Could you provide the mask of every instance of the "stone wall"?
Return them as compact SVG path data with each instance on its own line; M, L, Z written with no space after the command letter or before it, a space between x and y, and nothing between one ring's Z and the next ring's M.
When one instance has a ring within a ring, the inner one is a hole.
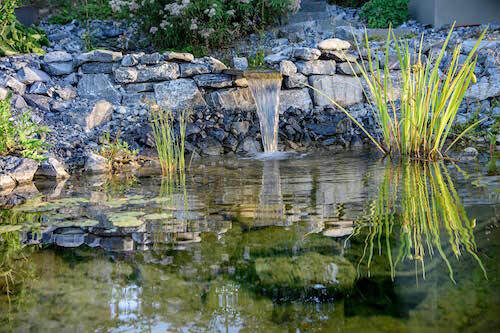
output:
M42 56L28 55L0 59L0 98L6 98L8 90L13 92L12 105L17 112L32 108L33 117L51 128L49 136L52 152L74 167L83 166L87 153L97 147L102 133L120 133L134 147L151 147L149 120L149 105L156 104L173 111L189 108L191 112L187 129L188 141L187 150L198 154L215 155L226 153L250 153L261 150L258 121L255 112L255 105L245 79L236 75L223 63L211 57L196 59L191 54L174 52L146 54L142 53L131 54L102 50L95 50L90 52L70 54L64 51L53 51ZM280 148L298 150L319 146L337 149L359 145L366 139L362 134L341 111L334 108L325 97L303 86L307 84L328 94L348 110L371 131L375 131L373 118L364 98L361 81L354 76L353 70L346 60L353 61L359 56L350 50L350 42L338 39L327 39L319 43L316 48L282 46L265 58L266 64L284 74L280 100ZM490 107L489 100L500 95L500 72L496 63L485 53L500 48L498 41L486 41L481 44L480 60L478 64L478 83L470 88L467 98L476 102L486 101ZM247 58L234 58L232 67L244 71L248 65ZM399 77L395 55L391 54L393 78ZM435 52L438 46L430 45L424 49L427 54ZM463 49L466 53L474 41L464 41Z

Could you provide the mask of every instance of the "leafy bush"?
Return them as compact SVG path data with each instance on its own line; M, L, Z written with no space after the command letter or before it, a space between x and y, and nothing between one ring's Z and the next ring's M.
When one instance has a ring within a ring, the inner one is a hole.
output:
M138 152L137 150L131 150L127 142L120 140L120 132L113 141L112 139L111 141L109 133L107 133L101 138L102 142L102 145L98 153L107 159L110 170L120 170L120 165L127 164L136 160Z
M0 102L0 155L15 154L19 154L24 157L40 161L45 159L42 155L45 151L47 147L44 136L48 131L47 127L37 125L30 120L30 113L25 113L15 121L11 121L10 102L10 97L9 99Z
M190 45L206 48L224 45L241 36L253 32L262 27L276 22L291 8L295 5L297 1L287 0L157 0L139 2L138 0L110 0L110 5L115 12L126 10L133 16L137 18L143 29L150 34L155 45L162 49L182 49Z
M371 0L362 6L360 15L367 23L370 28L387 28L391 23L394 27L407 21L409 16L408 11L408 0Z
M124 11L114 13L111 8L109 0L78 0L74 1L60 0L52 1L55 14L49 18L49 23L56 24L66 24L74 20L84 21L88 19L96 19L103 20L115 18L123 18L127 13Z
M20 53L45 53L41 47L43 45L48 46L48 40L44 32L40 29L33 27L27 28L20 24L15 17L14 10L19 4L19 0L5 0L0 3L0 56L8 56Z

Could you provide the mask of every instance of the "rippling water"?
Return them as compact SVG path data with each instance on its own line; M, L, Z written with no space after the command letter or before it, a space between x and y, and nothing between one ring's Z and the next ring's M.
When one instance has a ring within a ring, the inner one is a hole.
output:
M205 160L195 164L184 180L125 177L110 179L103 177L73 179L40 197L0 215L0 272L12 272L8 276L10 295L6 296L6 283L0 279L0 331L162 332L313 331L384 331L388 332L455 331L483 331L500 327L500 281L499 178L486 176L483 165L408 165L350 154L338 154L333 156L295 155L280 158Z

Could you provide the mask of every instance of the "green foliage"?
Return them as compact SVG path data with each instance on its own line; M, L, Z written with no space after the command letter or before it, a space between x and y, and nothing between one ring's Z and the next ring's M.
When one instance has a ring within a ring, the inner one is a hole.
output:
M151 124L156 148L160 162L163 176L176 174L178 172L182 175L185 171L185 157L186 121L187 115L185 111L180 114L178 119L179 123L179 132L176 133L174 125L174 121L175 119L173 114L160 108L156 108L152 110L152 120Z
M143 30L150 35L154 44L161 49L182 49L192 44L195 48L203 47L208 48L225 45L246 34L255 32L267 25L275 23L287 12L292 4L290 0L230 0L226 1L216 0L187 0L181 1L160 0L156 1L146 1L134 8L134 6L120 6L133 14L142 26Z
M336 5L344 7L351 7L358 8L362 6L367 2L370 0L328 0L328 3L332 5Z
M479 124L482 120L475 122L461 132L442 154L442 149L453 126L458 109L471 82L475 81L474 70L477 60L477 48L487 31L485 30L468 56L464 61L459 60L461 48L457 45L451 54L451 60L443 75L439 74L439 68L453 30L452 27L436 59L422 60L422 52L423 36L416 57L407 43L398 39L391 29L388 34L385 52L385 64L383 73L378 65L373 63L373 59L379 59L379 53L372 54L369 44L368 37L365 30L365 44L368 60L360 63L355 62L358 69L366 83L367 89L362 88L372 108L382 132L383 142L379 143L366 129L341 106L329 96L314 88L310 88L325 96L334 105L342 110L368 137L384 154L391 154L398 153L403 156L420 159L430 160L442 158L445 153L465 134ZM402 76L399 86L400 106L396 107L394 101L396 93L389 71L389 45L391 41L391 35L396 48ZM361 52L357 43L356 44L361 58Z
M370 28L386 28L391 25L396 26L401 24L408 20L409 16L408 11L408 0L371 0L363 5L361 11L360 15L367 23Z
M248 57L248 61L249 69L259 69L265 67L264 58L265 58L265 54L263 50L260 50L255 53L251 55Z
M108 0L77 0L75 1L59 0L53 2L55 14L49 18L49 23L54 24L66 24L74 20L84 21L88 19L97 19L104 20L114 18L123 18L126 13L125 12L113 13Z
M99 154L107 159L110 170L119 170L121 165L128 164L136 160L136 157L139 151L130 149L128 143L120 139L120 132L113 141L111 139L109 133L107 133L101 137L102 145L97 154Z
M41 54L45 53L41 46L49 46L49 41L44 31L36 27L26 27L15 21L10 22L12 23L6 25L1 29L0 40L0 56L9 56L24 53L36 53Z
M46 159L42 154L46 151L47 145L45 141L44 135L49 131L47 127L38 125L32 122L29 113L24 113L15 121L11 121L10 102L10 98L0 102L0 155L15 154L19 154L24 157L40 161Z

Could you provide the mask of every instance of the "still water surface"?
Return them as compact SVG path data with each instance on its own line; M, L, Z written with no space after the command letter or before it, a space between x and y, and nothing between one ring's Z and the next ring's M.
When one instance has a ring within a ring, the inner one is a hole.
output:
M0 281L0 330L8 332L207 332L381 332L494 331L500 327L500 198L498 177L485 176L484 166L474 164L458 167L452 164L401 164L348 154L296 156L281 160L232 159L202 161L193 165L185 181L163 182L157 177L108 179L101 177L73 179L45 196L0 214L0 271L11 270L10 297L5 296L6 283Z

